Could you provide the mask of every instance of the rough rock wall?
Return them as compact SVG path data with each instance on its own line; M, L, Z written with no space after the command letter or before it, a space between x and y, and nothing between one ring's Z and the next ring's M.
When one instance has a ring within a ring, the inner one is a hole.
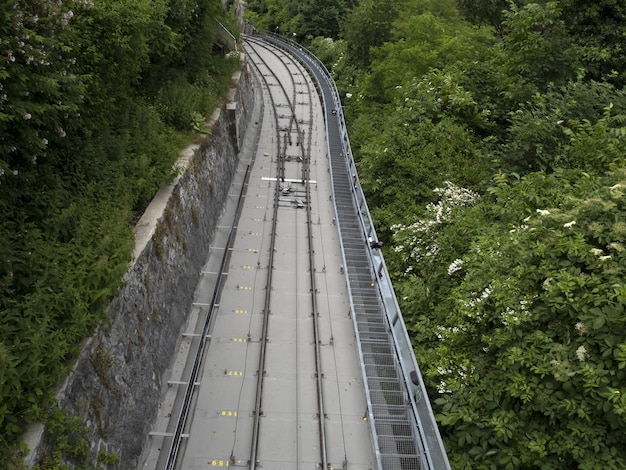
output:
M254 105L254 92L250 75L245 69L235 75L228 103L211 117L212 133L199 148L188 149L178 162L182 173L172 184L161 189L136 227L135 260L126 276L125 286L109 307L109 326L99 328L95 335L86 342L72 372L59 393L59 405L73 415L80 416L88 428L92 455L96 456L99 451L118 453L118 463L107 468L129 469L134 467L157 411L163 381L187 318L201 271L238 162L238 149ZM45 450L45 434L29 457L32 465Z

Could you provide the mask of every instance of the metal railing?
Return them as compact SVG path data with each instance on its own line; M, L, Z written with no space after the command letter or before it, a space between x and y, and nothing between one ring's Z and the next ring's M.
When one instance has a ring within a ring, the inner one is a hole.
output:
M222 40L224 44L228 49L228 52L237 51L237 40L234 36L223 24L218 22L216 28L218 34Z

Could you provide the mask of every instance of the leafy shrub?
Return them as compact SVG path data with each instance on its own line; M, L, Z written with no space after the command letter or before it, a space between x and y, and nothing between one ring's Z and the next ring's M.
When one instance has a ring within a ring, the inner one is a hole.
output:
M207 102L211 97L206 95L198 88L188 83L168 83L160 91L157 97L157 108L167 124L179 130L190 130L194 121L193 113L197 112L198 109L202 109L206 107Z
M436 381L440 421L455 468L474 468L476 462L503 468L624 468L626 457L621 441L626 428L625 411L626 372L624 302L622 275L626 264L624 256L626 237L623 197L626 186L622 172L598 179L603 186L592 183L576 184L581 172L568 171L549 178L552 186L561 188L560 202L519 213L515 224L494 224L475 240L462 259L460 270L451 272L458 280L450 295L454 302L451 309L433 308L435 347L421 359L427 365L427 374ZM500 191L494 205L507 204L533 188L521 181Z

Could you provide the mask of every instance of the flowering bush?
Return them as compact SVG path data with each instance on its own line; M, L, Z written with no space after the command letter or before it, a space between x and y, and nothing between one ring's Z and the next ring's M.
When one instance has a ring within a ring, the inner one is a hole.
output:
M384 45L367 49L367 67L351 89L355 98L346 101L346 115L358 114L350 130L363 184L377 229L387 237L387 262L422 372L426 378L453 469L626 468L626 454L623 446L626 382L624 303L624 172L626 149L626 95L621 88L626 74L619 37L626 8L622 2L562 2L447 1L409 2L397 7L399 14ZM442 197L432 204L432 188L448 180L482 194L479 200L455 204ZM469 33L453 14L455 4L480 17L487 16L497 31L476 24ZM347 59L363 44L351 43L347 34ZM415 28L416 24L444 25L440 28ZM453 38L444 34L452 24Z
M463 278L449 293L454 302L434 306L429 321L421 320L416 327L430 328L433 321L438 325L432 335L436 340L428 353L418 352L427 375L436 382L438 414L444 433L455 436L448 448L455 468L472 468L476 460L488 459L502 468L535 468L537 461L544 468L624 468L626 461L622 441L626 426L626 300L625 271L626 211L622 190L626 174L622 170L607 177L587 177L595 182L584 196L577 187L561 193L562 202L547 209L527 209L513 226L496 222L473 241L467 253L452 264L463 269ZM494 205L509 204L511 199L530 196L527 180L509 186L505 197ZM563 189L578 179L579 173L571 171L547 178Z
M462 208L475 204L479 199L478 194L468 189L462 188L449 181L445 181L445 188L435 188L434 192L439 195L439 202L426 204L425 217L409 225L398 224L391 227L394 244L394 251L401 254L405 263L408 263L407 270L412 270L416 264L432 262L439 252L440 248L437 241L444 226L454 221L454 216L459 213Z
M89 3L71 0L63 2L50 0L35 1L3 1L4 22L0 29L0 165L6 178L26 163L36 163L38 159L47 156L49 146L65 136L65 129L69 120L77 118L77 111L85 89L84 79L80 75L74 48L75 36L70 24L75 13L89 7Z

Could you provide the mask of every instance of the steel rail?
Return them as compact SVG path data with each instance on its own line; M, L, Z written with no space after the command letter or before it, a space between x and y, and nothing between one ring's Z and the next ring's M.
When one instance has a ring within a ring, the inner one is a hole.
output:
M312 313L315 350L316 375L317 395L319 414L319 427L320 449L322 464L322 469L328 469L328 458L326 444L325 419L326 415L324 405L323 382L323 372L321 356L321 341L319 329L319 313L317 305L317 291L315 275L316 273L315 268L313 239L311 213L310 168L310 162L307 161L305 173L305 184L307 199L307 225L310 274Z
M291 112L289 128L286 134L290 136L291 128L295 123L296 133L299 137L301 134L300 124L296 118L295 102L296 96L295 86L296 84L292 74L289 75L293 86L293 99L290 99L284 86L279 80L278 82L287 100L290 112ZM250 44L254 43L268 50L268 46L270 43L247 36L246 35L244 41ZM278 113L276 110L277 106L275 105L270 92L270 97L275 113L275 118L277 129L277 139L280 135L280 130L278 124ZM273 75L277 78L273 71L265 61L259 56L259 60L264 64ZM269 91L269 85L265 76L260 74ZM288 69L286 62L282 60L281 56L275 55L285 66ZM302 152L302 158L305 159L304 147L300 145ZM282 49L273 47L283 53L286 52ZM284 165L281 169L281 172L284 176ZM281 156L280 151L279 153L279 159ZM309 95L311 94L309 89Z
M263 312L262 329L260 340L261 345L257 372L257 380L254 413L249 466L251 470L255 470L257 463L257 455L259 443L259 435L263 388L269 326L269 319L271 303L271 294L276 234L279 192L279 185L277 184L274 191L273 212L270 239L269 257L268 262L266 280L266 287ZM246 53L257 70L267 89L270 100L274 113L277 142L278 150L277 154L280 155L280 130L278 120L278 115L272 94L270 90L269 84L256 63L246 50ZM278 162L278 171L280 174L280 156Z
M326 416L324 403L323 382L323 369L321 355L321 340L319 328L319 313L317 303L317 289L315 276L316 272L313 241L311 196L310 176L312 135L312 129L309 129L309 134L306 154L303 159L302 176L305 186L307 205L307 227L310 273L311 297L315 352L317 394L318 406L320 416L318 421L320 444L320 450L323 470L329 468L326 441L326 435L325 422ZM309 81L305 79L307 87L308 94L311 100L312 96ZM309 108L309 121L312 127L312 102ZM300 144L304 147L303 137Z

